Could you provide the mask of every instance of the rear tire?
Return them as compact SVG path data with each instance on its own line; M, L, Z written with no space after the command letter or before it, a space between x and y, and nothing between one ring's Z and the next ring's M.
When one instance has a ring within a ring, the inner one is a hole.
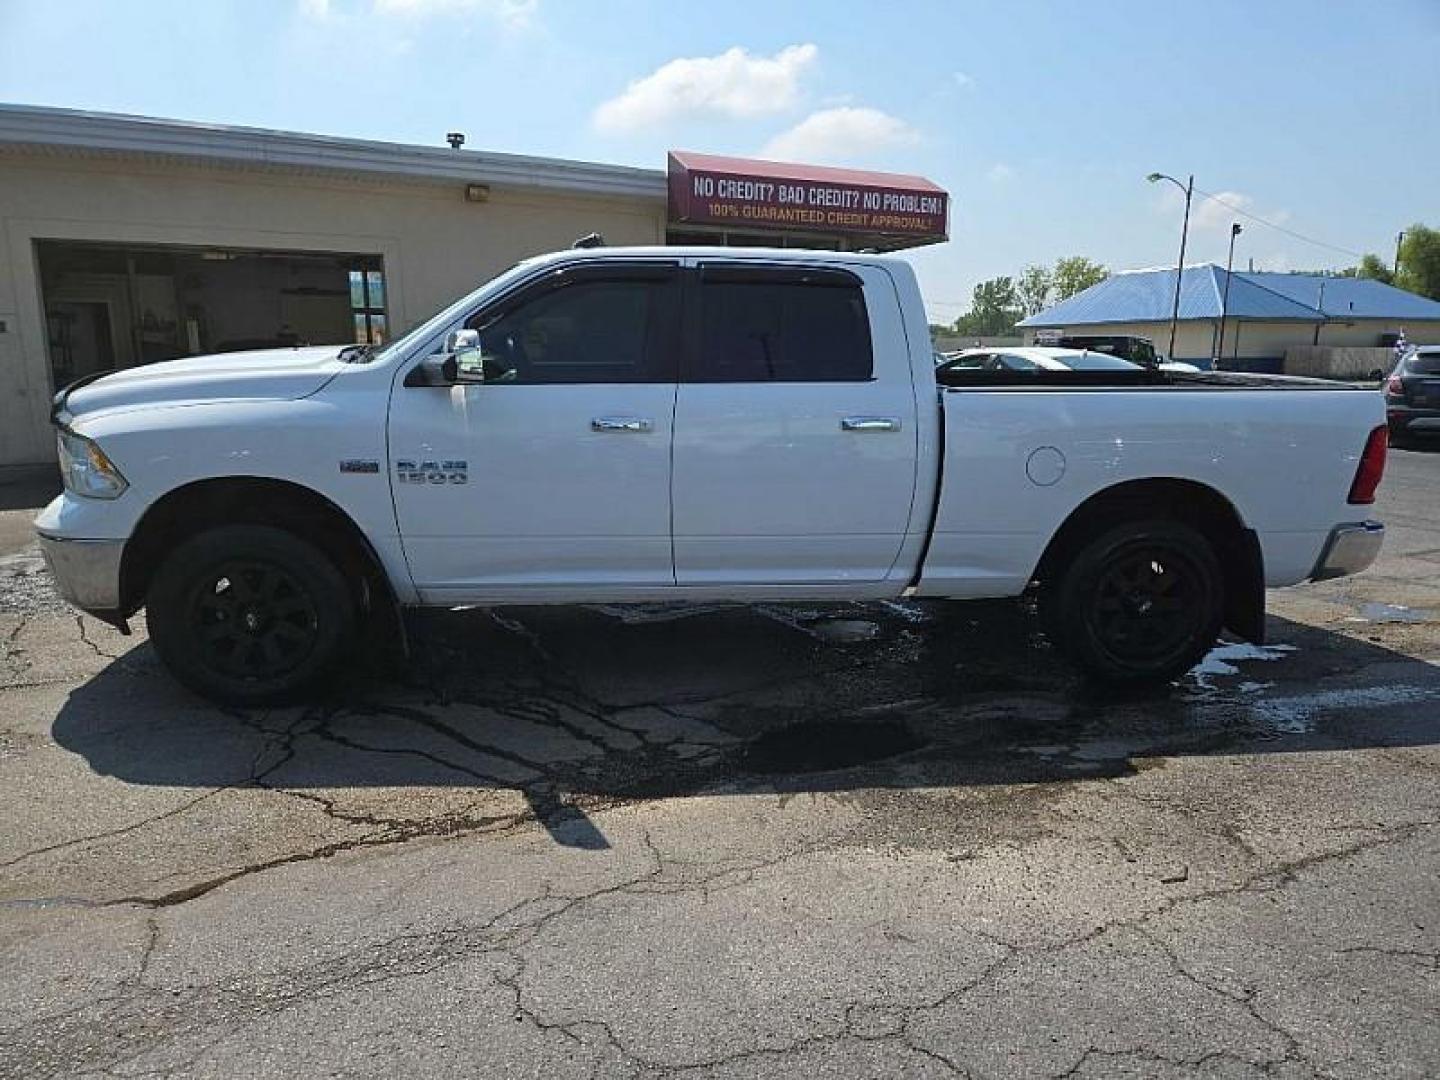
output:
M1078 549L1043 605L1053 642L1091 677L1105 683L1138 686L1169 682L1189 670L1213 647L1223 625L1224 575L1210 542L1198 531L1174 520L1150 519L1121 523Z
M180 544L157 569L146 601L150 638L164 663L181 683L205 697L228 704L255 705L295 700L323 684L353 641L356 619L355 599L338 569L317 547L282 529L256 525L233 525L207 530Z

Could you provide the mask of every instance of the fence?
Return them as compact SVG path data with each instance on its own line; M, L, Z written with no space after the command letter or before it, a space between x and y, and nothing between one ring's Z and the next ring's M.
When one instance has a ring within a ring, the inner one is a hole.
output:
M1395 365L1394 350L1387 348L1365 347L1293 346L1286 349L1283 370L1285 374L1342 379L1368 379L1381 377Z

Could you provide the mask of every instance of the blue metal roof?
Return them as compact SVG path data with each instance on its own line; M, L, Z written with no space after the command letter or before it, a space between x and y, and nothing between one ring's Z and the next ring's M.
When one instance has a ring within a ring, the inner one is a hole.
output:
M1227 313L1233 319L1318 322L1327 319L1362 318L1440 320L1440 303L1372 280L1276 273L1235 271L1231 276ZM1098 284L1018 324L1030 327L1072 326L1091 324L1169 321L1174 303L1175 273L1173 269L1116 273ZM1182 321L1220 318L1226 271L1216 265L1185 267L1181 283L1179 317Z
M1315 275L1267 272L1248 275L1269 289L1295 301L1320 310L1330 319L1362 318L1403 319L1440 319L1440 303L1372 279L1329 277Z

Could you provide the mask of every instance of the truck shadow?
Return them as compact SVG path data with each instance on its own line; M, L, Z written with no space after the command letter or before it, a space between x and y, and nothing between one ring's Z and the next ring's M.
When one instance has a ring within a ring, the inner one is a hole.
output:
M892 604L791 607L481 609L425 614L414 623L412 657L397 679L356 671L329 701L305 707L244 712L214 708L179 689L161 670L148 645L136 648L72 693L54 721L53 737L100 773L133 784L195 787L254 786L335 792L362 787L517 788L558 842L581 847L607 846L586 810L623 800L727 792L827 792L873 788L1065 783L1129 773L1144 759L1192 754L1330 751L1440 743L1440 669L1378 643L1271 617L1269 647L1227 646L1166 692L1130 696L1096 691L1079 682L1038 633L1033 617L1016 605Z

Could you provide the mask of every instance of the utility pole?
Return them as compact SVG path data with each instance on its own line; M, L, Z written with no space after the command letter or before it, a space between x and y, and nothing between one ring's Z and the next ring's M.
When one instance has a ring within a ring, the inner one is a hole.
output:
M1236 238L1243 230L1240 223L1236 222L1231 225L1229 248L1227 260L1225 284L1222 296L1222 308L1219 341L1215 363L1217 369L1222 368L1223 352L1228 312L1228 294L1230 285L1234 251Z
M1185 206L1173 304L1169 344L1168 359L1173 361L1175 357L1175 344L1178 321L1178 312L1183 274L1185 249L1188 232L1188 221L1193 193L1193 173L1189 176L1187 184L1182 185L1177 179L1167 174L1152 173L1147 176L1147 180L1153 183L1163 179L1172 183L1185 194Z
M1405 236L1405 231L1400 231L1397 237L1396 244L1396 254L1393 266L1393 274L1398 277L1400 269L1401 253Z

